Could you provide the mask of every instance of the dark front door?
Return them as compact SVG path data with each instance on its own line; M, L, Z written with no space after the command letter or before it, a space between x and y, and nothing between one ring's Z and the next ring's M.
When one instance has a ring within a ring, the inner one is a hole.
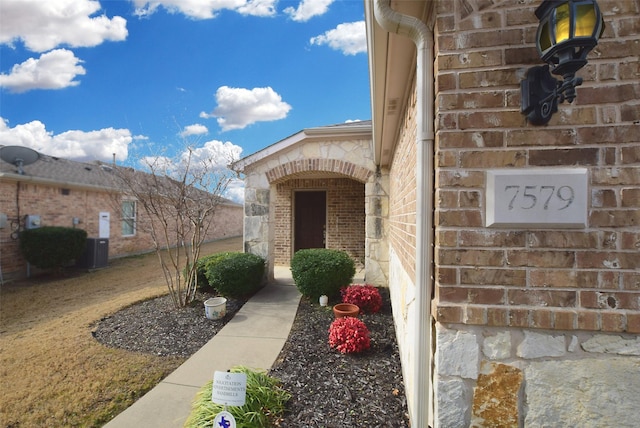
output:
M294 196L295 201L294 216L294 252L301 249L318 248L325 248L326 210L326 192L322 191L297 191Z

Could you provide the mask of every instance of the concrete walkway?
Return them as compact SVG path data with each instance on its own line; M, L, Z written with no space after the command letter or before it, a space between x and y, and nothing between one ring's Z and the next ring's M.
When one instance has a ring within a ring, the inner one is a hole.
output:
M242 365L252 368L268 370L275 361L288 337L300 301L300 293L293 284L289 267L276 267L276 281L267 285L252 297L212 339L182 365L136 402L106 425L107 428L165 428L182 427L191 411L191 406L196 394L208 381L212 380L215 371L225 371L233 366Z

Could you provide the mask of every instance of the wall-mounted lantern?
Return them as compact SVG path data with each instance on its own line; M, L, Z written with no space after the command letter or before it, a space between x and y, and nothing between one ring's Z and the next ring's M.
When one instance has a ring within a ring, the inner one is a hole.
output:
M582 80L574 74L587 63L586 55L596 46L605 27L601 12L595 0L544 0L535 12L540 22L537 32L536 45L541 58L548 65L531 67L527 72L526 79L521 82L521 112L526 115L529 122L535 125L545 125L557 110L557 105L565 100L571 103L576 97L575 87L581 85ZM562 81L556 80L550 73L562 77Z

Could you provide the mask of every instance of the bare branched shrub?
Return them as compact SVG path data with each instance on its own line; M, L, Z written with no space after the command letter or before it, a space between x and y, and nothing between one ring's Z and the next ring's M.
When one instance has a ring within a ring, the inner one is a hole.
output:
M211 159L199 157L195 149L188 148L176 160L158 156L143 158L144 172L125 167L117 167L115 171L118 178L122 181L126 197L133 199L146 215L136 217L136 229L147 231L151 236L171 296L176 307L184 307L194 300L197 287L197 279L196 262L200 256L200 249L215 221L216 207L229 201L222 197L233 176L230 170Z

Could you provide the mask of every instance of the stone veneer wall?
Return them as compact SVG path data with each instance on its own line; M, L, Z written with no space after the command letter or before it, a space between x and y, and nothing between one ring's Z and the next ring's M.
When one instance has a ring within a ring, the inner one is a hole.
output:
M365 186L365 231L366 235L365 242L365 278L368 283L383 286L389 286L389 258L388 227L389 205L389 170L378 169Z
M635 405L640 387L640 251L640 36L640 1L599 1L607 28L596 50L589 55L589 64L577 74L585 77L573 105L562 104L547 127L529 126L520 112L519 83L528 67L541 64L534 43L538 22L534 12L540 1L512 2L496 0L439 0L435 32L436 118L436 293L433 307L436 324L434 373L435 427L536 426L635 426L640 413ZM583 229L485 229L486 171L501 168L547 168L576 166L588 168L589 180L588 226Z
M637 335L535 330L528 329L462 326L437 323L436 331L436 354L437 380L435 384L435 418L439 427L538 427L542 426L583 427L635 427L640 414L637 405L640 389L640 339Z

